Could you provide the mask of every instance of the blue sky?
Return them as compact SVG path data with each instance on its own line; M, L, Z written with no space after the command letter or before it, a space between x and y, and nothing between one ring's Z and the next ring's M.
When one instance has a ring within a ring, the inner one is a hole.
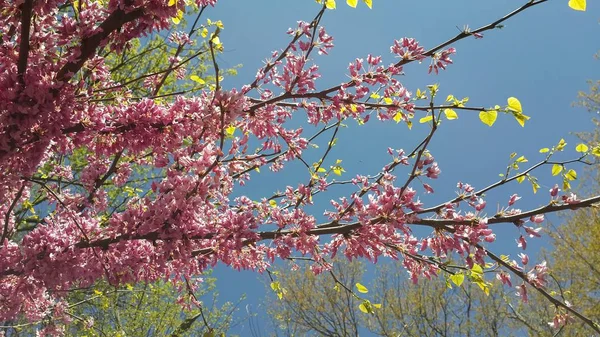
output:
M483 39L468 38L453 45L458 51L452 58L455 63L437 75L427 75L427 62L408 65L401 81L411 91L436 83L440 83L440 99L451 93L460 98L470 96L469 106L506 105L506 99L511 96L519 97L526 115L532 118L522 129L512 117L501 114L492 129L480 123L476 112L458 111L460 119L443 123L430 148L442 171L440 179L430 182L437 193L420 197L428 205L453 198L457 181L467 182L479 189L495 182L507 166L510 153L516 152L527 157L531 164L543 159L538 149L553 146L563 137L567 140L569 157L575 156L576 138L570 133L593 130L592 114L571 106L579 90L587 90L586 80L600 78L600 62L592 57L600 48L598 43L600 7L596 2L589 2L587 12L576 12L568 8L566 0L550 0L507 21L504 28L486 32ZM371 11L361 2L356 10L350 8L341 0L336 11L327 11L322 23L335 40L335 47L328 56L313 56L323 75L317 82L318 89L323 89L346 81L348 62L368 54L383 55L386 64L396 61L388 50L394 39L413 36L427 49L455 36L464 25L476 28L491 22L515 9L527 1L485 1L465 0L395 1L375 0ZM236 77L228 77L223 84L227 87L237 88L252 81L257 70L272 51L284 48L289 40L286 30L300 20L310 21L320 7L312 0L239 1L220 0L215 8L208 9L204 17L223 21L225 28L220 35L226 51L218 58L222 68L243 64ZM428 132L427 126L416 124L410 132L405 125L373 120L361 127L349 120L348 128L342 129L331 159L342 159L346 174L341 178L351 178L355 173L376 174L387 161L386 147L412 149ZM222 300L237 300L244 292L249 298L241 305L249 304L255 311L266 291L262 283L267 277L250 272L236 272L219 265L214 272ZM549 166L537 172L542 189L534 196L529 185L512 185L489 194L487 210L494 213L499 202L505 205L509 195L516 192L524 198L516 204L524 210L548 203L548 189L560 180L551 178ZM292 165L279 174L271 174L266 170L252 176L252 180L239 192L255 198L266 197L286 186L308 181L308 174L302 167ZM519 232L511 225L500 225L496 247L498 253L516 253L515 239ZM337 190L316 200L314 211L319 216L328 205L328 199L348 194L343 190ZM533 255L546 240L530 241L529 253ZM329 136L321 140L322 148L311 154L318 158Z

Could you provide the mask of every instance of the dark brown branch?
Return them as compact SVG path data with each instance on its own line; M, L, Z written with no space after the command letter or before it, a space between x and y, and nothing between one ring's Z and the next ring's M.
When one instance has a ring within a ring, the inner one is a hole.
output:
M108 17L98 28L98 33L82 40L80 50L80 57L75 61L69 62L60 69L56 76L56 81L61 82L67 80L80 70L84 63L93 56L100 44L113 32L121 28L125 24L141 17L144 13L143 9L140 8L127 13L120 9L116 10L108 16Z
M25 84L24 80L24 76L26 72L28 63L28 56L30 48L29 42L30 40L30 33L32 13L33 0L26 0L21 6L21 29L20 38L19 55L17 67L19 83L23 88Z

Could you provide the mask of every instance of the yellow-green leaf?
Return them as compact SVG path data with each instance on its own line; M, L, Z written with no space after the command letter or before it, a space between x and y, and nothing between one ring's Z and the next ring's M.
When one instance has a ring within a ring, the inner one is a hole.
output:
M475 263L471 269L471 271L472 273L481 275L483 274L483 270L481 266L480 265Z
M518 123L523 127L525 126L525 122L530 119L530 117L525 115L521 113L515 113L514 116Z
M529 161L524 157L526 156L520 156L520 157L516 159L517 164L518 163L522 163L527 162Z
M585 11L586 9L586 0L569 0L568 4L570 8L580 11Z
M173 17L172 20L174 24L179 24L181 20L183 17L183 11L178 9L176 17Z
M563 139L561 139L556 147L556 150L561 151L562 151L567 144L565 140Z
M444 113L447 119L449 120L453 120L458 118L458 116L456 112L452 109L444 109Z
M397 123L398 123L402 120L403 116L404 115L400 112L398 112L394 115L393 120Z
M280 289L280 283L275 281L276 282L271 282L270 286L273 291L279 291Z
M319 173L323 173L327 172L325 168L321 167L316 171Z
M508 103L508 109L515 112L519 113L523 113L522 108L520 101L517 98L513 97L509 97L507 101Z
M592 154L595 156L600 156L600 146L597 146L592 149Z
M454 100L454 96L450 94L450 95L447 96L446 102L450 102Z
M370 312L365 304L366 303L361 303L359 306L359 310L364 313L370 313Z
M516 179L518 183L522 183L525 179L525 176L520 176L516 178Z
M176 0L169 0L168 5L170 7L176 4Z
M358 291L362 293L368 293L368 289L363 285L360 283L356 283L355 285Z
M589 149L587 145L582 143L576 146L576 151L582 153L584 153L588 151Z
M552 171L551 171L553 176L555 176L561 173L563 169L563 166L559 164L554 164L552 167Z
M491 127L495 122L497 118L497 111L492 110L490 111L482 111L479 113L479 117L482 122L487 125Z
M351 7L356 8L358 1L356 0L347 0L346 3Z
M425 117L424 117L419 120L420 123L426 123L432 120L434 118L430 115L429 115Z
M191 77L190 75L190 79L193 81L198 83L202 85L206 83L205 82L203 79L196 75L192 75Z
M372 9L372 0L363 0L363 2L367 5L369 9Z
M331 10L336 9L336 4L335 0L326 0L325 3L326 8Z
M202 27L201 34L202 38L206 38L208 35L208 29L204 27L203 29Z
M380 95L376 93L372 93L370 96L370 98L375 99L379 99L380 97Z
M236 128L236 127L232 125L228 127L225 130L227 136L233 136L234 132L235 134Z
M333 173L339 176L343 175L342 174L342 169L340 168L333 168L332 171L333 169Z
M270 206L274 208L277 207L277 202L274 200L270 200L269 202Z
M573 180L577 179L577 175L575 170L571 169L565 173L565 177L569 180Z
M450 276L450 280L456 285L460 287L463 282L465 277L464 274L455 274Z
M543 148L538 151L541 153L546 153L550 151L550 149L548 148Z

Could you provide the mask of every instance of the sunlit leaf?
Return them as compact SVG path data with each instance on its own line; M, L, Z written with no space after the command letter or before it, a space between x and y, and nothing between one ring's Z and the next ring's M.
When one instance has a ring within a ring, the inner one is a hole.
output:
M351 7L356 8L358 1L359 0L347 0L346 3Z
M570 8L580 11L585 11L586 9L586 0L569 0L568 4Z
M576 151L582 153L586 153L589 149L587 145L582 143L576 146Z
M565 177L569 180L576 180L577 178L577 174L575 170L571 169L565 173Z
M523 112L522 107L520 102L517 98L513 97L509 97L507 101L508 103L508 109L515 112L520 113L522 113Z
M358 291L362 293L368 293L368 289L363 285L360 283L356 283L355 285Z
M423 117L420 119L419 120L420 123L426 123L432 120L434 118L430 115Z
M191 77L190 75L190 79L195 82L202 85L206 83L205 82L203 79L196 75L192 75Z
M567 144L565 140L563 139L561 139L556 147L556 150L561 151L562 151Z
M450 279L455 285L460 286L461 286L463 282L465 277L464 274L455 274L450 276Z
M546 153L550 151L550 149L548 148L543 148L539 150L539 153Z
M399 123L403 118L403 114L400 112L398 112L394 115L393 120L397 123Z
M529 161L524 157L526 156L520 156L520 157L516 159L517 164L518 163L522 163L527 162Z
M553 176L555 176L561 173L563 169L563 166L559 164L554 164L551 171Z
M336 9L336 4L335 0L326 0L325 3L326 8L331 10Z
M372 9L372 0L363 0L363 2L367 5L369 9Z
M497 111L492 110L490 111L482 111L479 113L479 117L482 122L487 125L491 127L495 122L497 118Z
M514 116L518 123L523 127L525 126L525 122L530 119L530 117L525 115L521 113L515 113Z
M449 120L453 120L458 118L458 116L456 112L452 109L444 109L444 113L447 119Z

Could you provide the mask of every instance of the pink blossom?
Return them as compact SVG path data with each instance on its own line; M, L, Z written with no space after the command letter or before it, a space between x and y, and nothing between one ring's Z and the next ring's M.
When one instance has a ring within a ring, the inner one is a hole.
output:
M510 206L511 206L518 200L522 198L517 195L518 194L513 194L510 198L508 204Z

